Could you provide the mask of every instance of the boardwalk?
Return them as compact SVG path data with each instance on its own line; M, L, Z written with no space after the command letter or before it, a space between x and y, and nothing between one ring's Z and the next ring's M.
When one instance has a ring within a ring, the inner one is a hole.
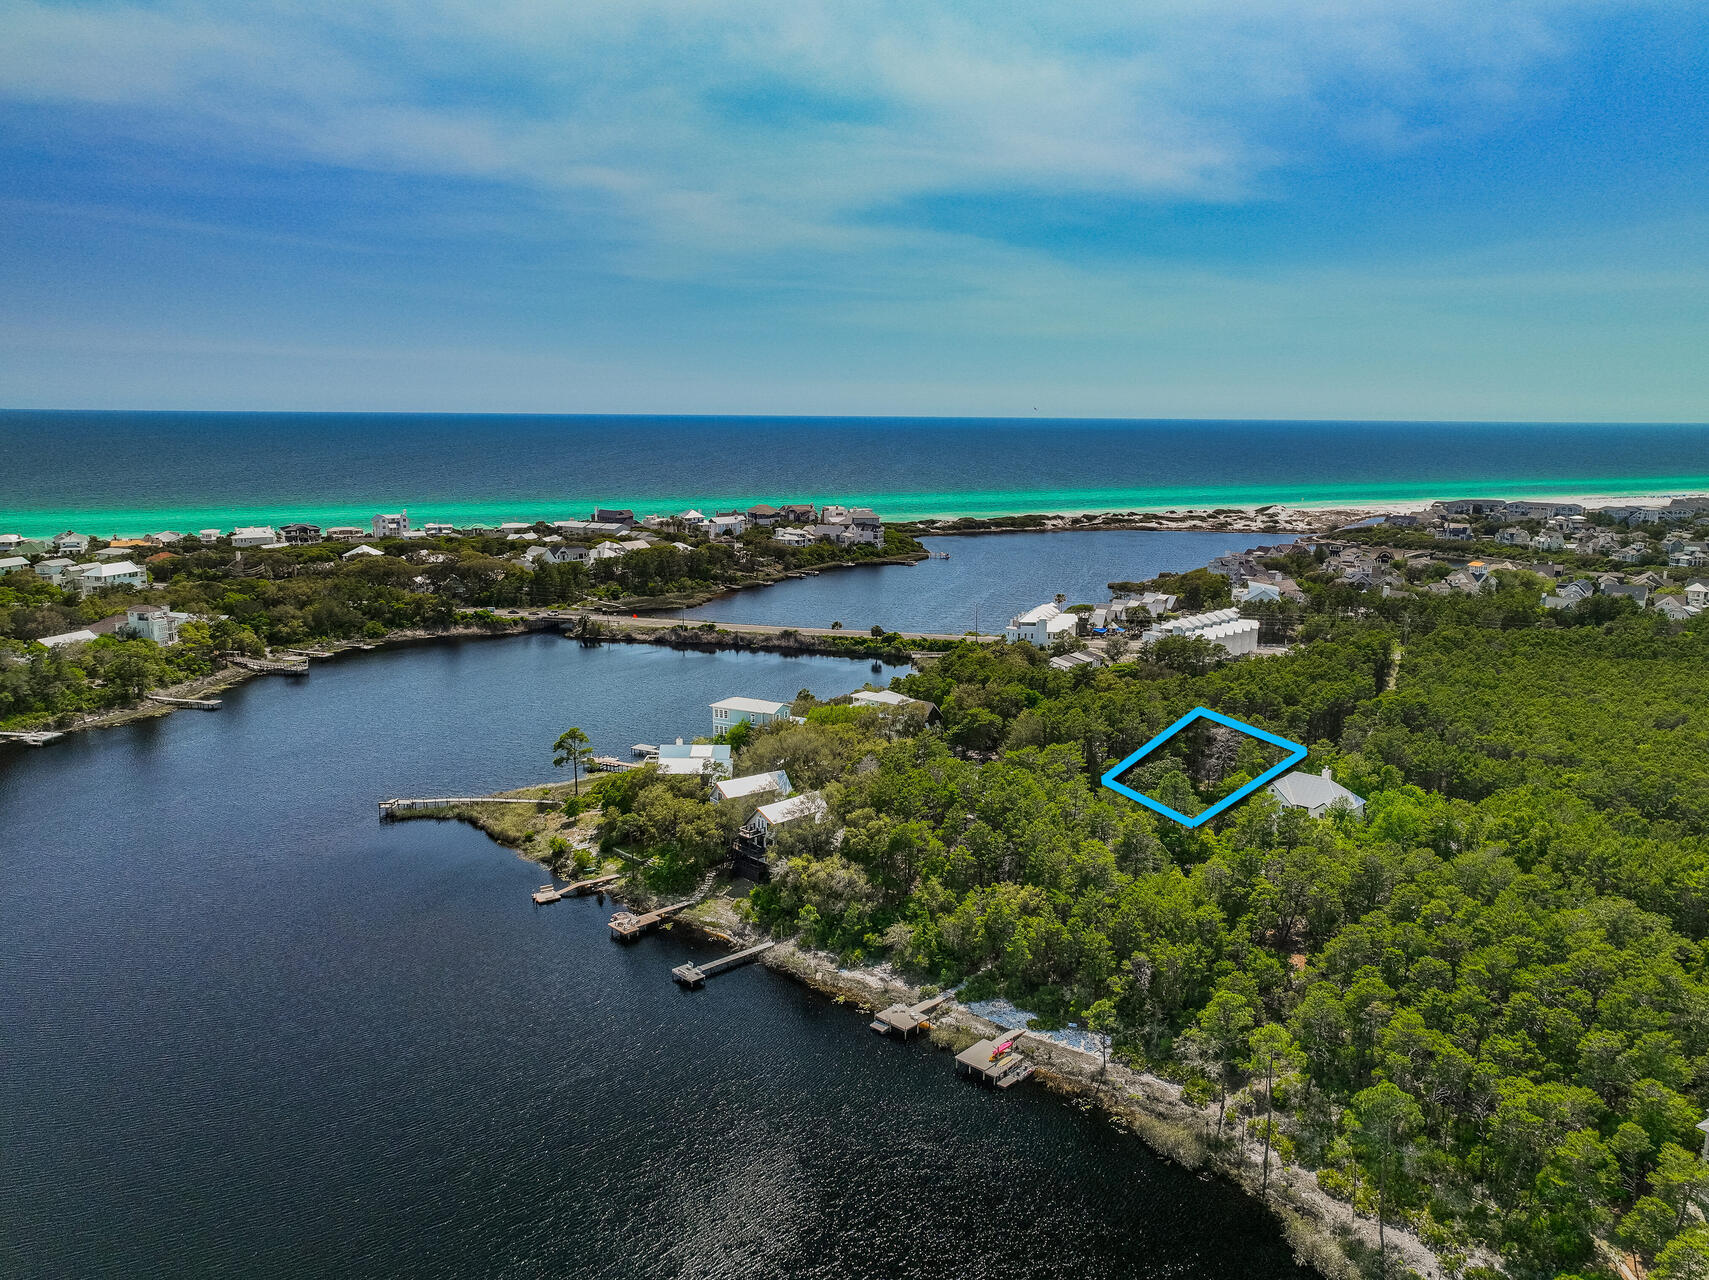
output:
M309 665L307 661L295 661L291 662L253 658L242 655L227 655L225 659L229 664L245 670L267 674L302 675L309 673Z
M175 697L151 693L145 696L148 701L167 706L180 707L208 710L218 710L222 704L219 699L200 699Z
M10 741L17 742L32 746L42 746L64 735L58 731L0 731L0 741Z
M543 797L539 798L485 797L454 797L396 798L378 801L379 812L383 819L404 813L466 804L556 806L563 804L562 798Z
M716 879L716 871L708 871L691 896L679 902L643 913L620 911L611 918L609 925L613 939L620 942L630 942L655 929L682 911L697 904L708 895Z
M701 965L691 962L674 967L671 971L674 980L687 989L694 990L703 987L707 978L751 962L776 945L773 941L766 941Z

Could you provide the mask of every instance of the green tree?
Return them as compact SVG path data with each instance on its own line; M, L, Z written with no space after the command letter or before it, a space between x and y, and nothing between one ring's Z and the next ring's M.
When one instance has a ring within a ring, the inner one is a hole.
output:
M553 753L553 763L555 767L571 766L572 770L572 781L579 791L579 775L582 769L590 765L593 757L589 736L580 727L572 727L561 734L554 744Z
M1247 1056L1248 1033L1254 1022L1253 1010L1246 999L1232 991L1218 991L1200 1014L1196 1024L1204 1040L1210 1062L1214 1065L1219 1088L1219 1106L1216 1133L1221 1134L1224 1122L1228 1092Z
M1304 1066L1305 1056L1286 1027L1276 1023L1268 1023L1258 1028L1250 1037L1250 1055L1246 1069L1263 1076L1265 1081L1264 1142L1262 1171L1262 1193L1267 1196L1270 1155L1273 1138L1274 1091L1277 1078L1298 1071Z
M1100 1046L1102 1054L1101 1076L1107 1075L1110 1039L1119 1024L1117 1008L1114 1002L1106 997L1089 1006L1084 1014L1087 1028L1100 1037Z
M1657 1256L1655 1266L1651 1273L1653 1280L1709 1280L1709 1227L1698 1226L1681 1234L1664 1247Z
M1422 1114L1414 1098L1391 1082L1384 1081L1355 1095L1350 1111L1351 1137L1364 1162L1375 1171L1378 1191L1379 1266L1386 1275L1386 1244L1385 1225L1393 1179L1398 1176L1413 1132L1422 1122Z

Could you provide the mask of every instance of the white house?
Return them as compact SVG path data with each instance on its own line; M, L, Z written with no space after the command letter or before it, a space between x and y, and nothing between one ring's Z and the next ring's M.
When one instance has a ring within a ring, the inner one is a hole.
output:
M675 744L664 744L659 749L655 762L660 772L668 775L695 776L709 773L716 777L727 777L732 770L732 749L726 744L686 744L679 738Z
M147 585L146 572L132 561L125 560L118 562L76 566L77 572L73 580L75 587L81 596L106 587L128 587L140 589Z
M733 513L714 516L706 520L703 527L708 537L739 537L746 529L748 524L744 515Z
M51 557L37 562L33 567L34 574L55 585L60 585L68 570L75 567L75 562L66 557Z
M455 528L451 523L443 522L426 522L423 527L423 532L430 537L439 537L454 536Z
M198 540L205 545L212 545L218 542L223 535L222 531L218 529L203 529L197 533Z
M267 546L282 541L276 530L269 526L235 528L231 536L231 545L235 548L251 548Z
M1141 637L1143 643L1151 644L1170 636L1199 637L1220 645L1232 655L1250 654L1256 651L1260 626L1256 619L1242 619L1235 608L1225 609L1186 616L1157 624L1147 629Z
M21 535L10 533L0 535L0 550L16 550L25 540Z
M799 547L810 545L813 540L809 535L800 529L784 527L775 529L772 540L783 545Z
M363 557L384 556L383 552L364 543L357 546L342 554L341 559L350 560Z
M380 538L405 536L409 530L407 511L390 514L375 514L371 520L372 537Z
M132 606L127 609L124 629L137 638L152 640L158 645L165 646L178 643L182 626L186 622L193 620L193 615L174 611L158 606Z
M1233 592L1234 599L1242 603L1269 602L1281 601L1281 588L1273 583L1258 581L1250 581L1244 586L1235 588Z
M1343 802L1357 814L1363 814L1365 800L1334 781L1327 767L1319 775L1300 771L1291 772L1269 784L1269 790L1279 797L1284 806L1305 810L1312 818L1320 818L1337 804Z
M778 797L787 797L792 788L786 772L781 769L769 772L722 780L715 783L713 789L715 798L724 800L775 793Z
M0 575L17 570L29 569L29 562L24 556L9 556L0 559Z
M768 843L777 828L800 819L821 820L828 815L828 807L819 792L810 792L802 795L776 801L759 807L748 825L748 829L761 840Z
M790 719L790 703L736 696L710 704L715 732L721 733L744 721L760 726Z
M1056 602L1047 602L1012 618L1004 632L1005 639L1012 643L1025 642L1048 648L1057 635L1074 633L1077 627L1077 615L1064 612Z
M67 531L55 537L52 541L53 550L72 555L78 555L86 552L91 540L89 536L80 534L72 531Z
M1685 601L1690 606L1700 608L1709 607L1709 580L1695 579L1686 584L1684 589Z
M923 700L912 698L894 691L886 689L875 690L862 688L849 695L852 705L894 709L910 706L919 706L929 711L934 709L932 704Z
M98 638L94 630L80 629L73 631L40 638L37 642L49 648L58 648L69 644L89 642Z

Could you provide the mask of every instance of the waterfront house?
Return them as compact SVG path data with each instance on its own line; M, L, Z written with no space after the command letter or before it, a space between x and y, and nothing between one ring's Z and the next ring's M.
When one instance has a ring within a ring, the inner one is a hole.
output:
M146 571L130 560L75 566L74 584L80 596L87 595L97 590L110 587L144 588L147 583Z
M728 744L686 744L680 738L673 744L665 744L659 747L655 762L660 773L678 776L697 776L709 774L715 777L728 777L732 770L732 752Z
M276 530L270 526L257 526L255 527L241 527L234 530L231 536L231 545L235 548L255 548L271 546L281 541Z
M70 531L66 531L52 539L52 547L57 552L74 556L86 553L89 547L91 540L89 536Z
M723 733L738 723L747 722L760 726L790 719L790 703L737 696L732 696L710 704L715 733Z
M322 538L321 527L310 524L297 522L282 526L279 531L280 539L288 545L306 545L319 542Z
M407 510L396 513L374 515L371 520L371 534L376 538L400 537L406 535L409 529Z
M785 504L779 508L780 522L792 524L805 525L814 523L817 518L815 507L811 503L805 504Z
M341 559L350 560L366 557L382 556L384 553L367 544L363 543L342 554Z
M816 540L830 542L838 546L845 546L855 545L860 539L858 532L851 524L845 522L817 524L807 531Z
M762 773L721 780L714 783L713 792L716 799L725 800L772 794L782 797L787 797L792 787L785 771L780 769Z
M20 535L12 533L0 534L0 550L9 551L15 551L26 540Z
M137 638L152 640L158 645L165 646L178 643L183 624L193 620L194 615L174 611L160 606L138 605L127 608L122 629Z
M1067 613L1056 602L1047 602L1012 618L1004 632L1005 639L1011 643L1024 642L1040 647L1048 647L1058 635L1076 633L1078 622L1076 615Z
M751 507L744 513L748 524L757 527L768 528L780 522L782 514L779 509L768 504L761 503Z
M822 796L816 791L762 805L757 809L744 830L762 843L769 844L777 829L787 824L805 819L812 821L823 820L828 814L828 808Z
M443 537L454 536L456 530L452 524L444 522L427 522L423 525L422 532L429 537Z
M1343 805L1362 816L1366 801L1334 781L1327 767L1317 775L1300 770L1293 771L1270 783L1268 789L1279 798L1285 807L1301 809L1314 818L1320 818L1338 805Z
M367 531L355 526L336 526L325 529L325 538L332 541L355 542L362 542L364 538L368 536Z
M857 544L870 545L883 545L882 521L880 517L868 507L853 508L848 514L848 521L853 533L852 541Z
M596 508L590 518L591 522L598 524L614 524L626 529L635 526L636 520L633 511L629 509L612 509Z

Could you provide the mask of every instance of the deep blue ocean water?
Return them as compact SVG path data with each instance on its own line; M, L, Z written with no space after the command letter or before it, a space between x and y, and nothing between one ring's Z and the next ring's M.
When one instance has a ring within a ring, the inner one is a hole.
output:
M474 415L240 414L0 411L0 532L49 533L75 526L101 535L265 521L365 522L374 511L407 508L415 518L464 521L583 516L595 503L651 510L789 500L869 502L891 517L1427 498L1492 488L1508 496L1548 492L1651 492L1709 488L1709 429L1704 426L916 419L580 417Z

